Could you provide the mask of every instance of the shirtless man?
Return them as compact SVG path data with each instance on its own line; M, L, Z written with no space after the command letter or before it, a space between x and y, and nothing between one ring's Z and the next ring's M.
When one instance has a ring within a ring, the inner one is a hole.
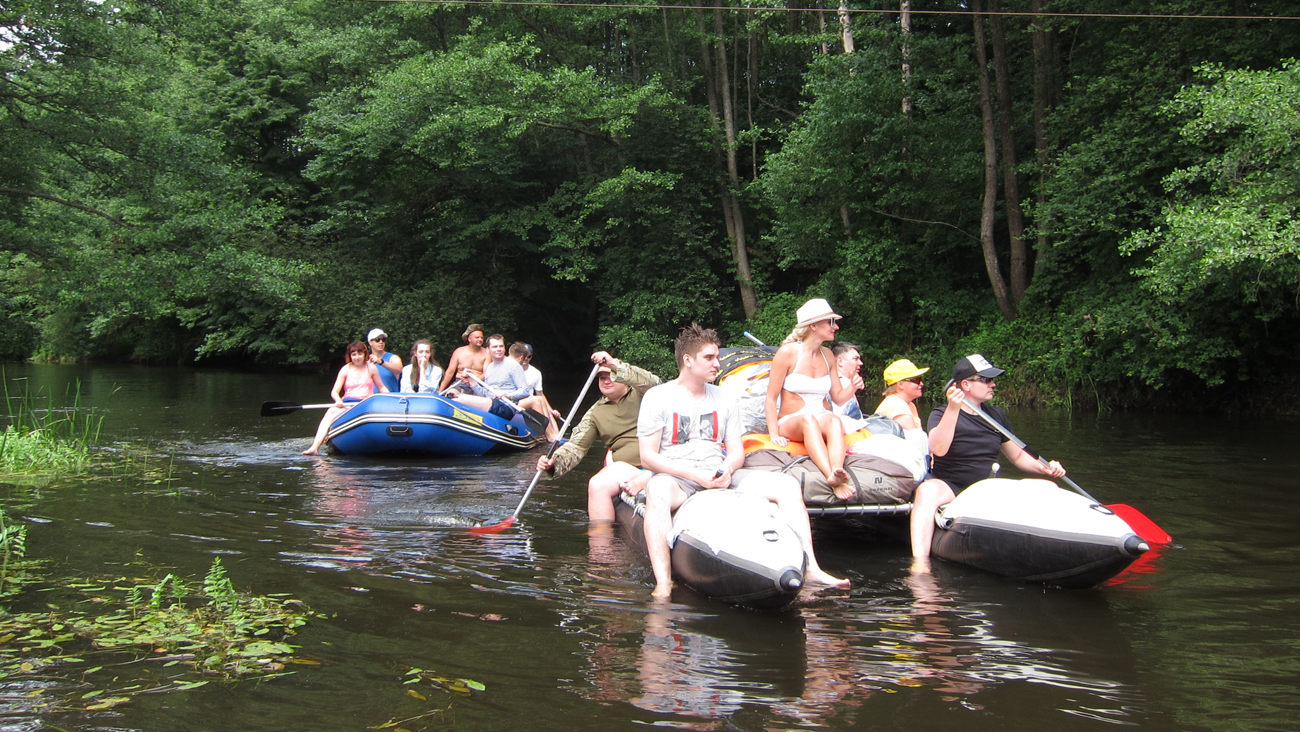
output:
M646 486L645 538L656 582L652 597L667 600L672 590L670 550L667 541L674 511L691 495L701 490L733 488L753 493L775 503L783 517L799 536L807 556L806 584L847 588L849 581L831 576L819 567L813 551L809 521L798 480L786 474L741 469L744 460L739 405L723 391L710 383L717 376L720 340L715 332L693 323L679 334L674 347L680 376L645 392L639 414L637 430L641 463L654 474Z
M468 325L462 336L467 345L457 348L452 354L439 386L439 392L445 391L454 380L468 381L465 377L465 372L471 372L479 378L483 378L484 368L489 359L488 353L484 347L484 331L482 325L476 323ZM460 391L467 391L467 389L458 385Z

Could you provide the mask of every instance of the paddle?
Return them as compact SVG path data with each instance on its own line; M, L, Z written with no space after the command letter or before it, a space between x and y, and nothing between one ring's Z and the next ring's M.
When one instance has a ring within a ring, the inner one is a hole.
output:
M481 534L493 534L502 532L513 524L530 496L544 471L540 470L536 472L517 507L511 516L496 524L471 528L469 532ZM597 363L593 368L585 384L559 429L559 433L547 453L546 457L551 459L561 444L561 439L566 432L571 421L597 375L602 364Z
M495 397L509 406L517 412L522 413L524 422L534 434L543 435L550 422L545 416L534 410L522 408L513 401L503 395L499 395L483 381L472 373L466 372L469 377Z
M1116 504L1104 506L1125 521L1136 534L1150 545L1154 546L1172 543L1172 537L1152 521L1136 509L1125 504ZM1008 429L983 411L980 406L966 399L965 404L971 407L975 413L991 426L1045 466L1050 465L1049 461L1038 454ZM1067 475L1059 478L1073 490L1093 502L1102 505ZM947 386L952 386L951 380Z
M324 404L313 404L305 405L284 401L267 401L262 404L261 411L261 417L276 416L282 416L299 410L308 409L326 409L336 406L332 403Z

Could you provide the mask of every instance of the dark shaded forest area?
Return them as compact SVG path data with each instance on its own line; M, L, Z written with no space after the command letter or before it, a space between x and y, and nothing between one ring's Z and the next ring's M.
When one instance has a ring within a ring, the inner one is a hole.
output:
M578 364L594 346L666 372L672 335L691 319L717 327L736 346L744 329L779 342L804 298L826 296L844 316L840 336L861 345L870 374L903 355L943 373L958 356L977 351L1010 370L1003 398L1049 404L1295 411L1300 402L1300 230L1295 219L1300 173L1300 23L1293 2L1015 0L649 5L643 8L320 0L6 0L0 13L0 357L277 366L339 361L343 345L379 325L401 355L415 338L431 337L444 360L469 321L535 344L540 366L553 372Z

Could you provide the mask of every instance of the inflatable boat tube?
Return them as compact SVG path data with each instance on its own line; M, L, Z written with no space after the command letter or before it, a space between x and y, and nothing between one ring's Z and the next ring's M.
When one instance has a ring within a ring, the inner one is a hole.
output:
M729 489L701 491L690 498L677 510L669 536L672 571L675 578L697 592L723 602L761 609L779 608L790 603L802 588L807 561L803 547L796 532L779 515L774 504L760 497ZM644 503L622 496L615 500L616 517L626 531L630 541L645 552L644 523Z
M532 447L540 438L531 433L518 414L510 421L437 395L423 394L379 393L364 399L337 417L331 425L327 439L334 449L348 455L367 455L387 453L422 453L443 456L477 456L494 449L523 450Z
M1006 578L1073 588L1095 587L1123 570L1150 548L1125 522L1106 508L1075 493L1045 485L1043 481L991 479L974 483L936 513L936 527L931 550L934 557L984 570Z

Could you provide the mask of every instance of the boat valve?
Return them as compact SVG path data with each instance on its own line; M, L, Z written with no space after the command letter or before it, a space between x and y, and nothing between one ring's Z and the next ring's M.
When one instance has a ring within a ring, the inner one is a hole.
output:
M780 577L777 582L778 586L787 591L794 591L802 588L802 574L794 569L787 569Z
M1122 548L1126 555L1135 557L1140 556L1151 549L1148 543L1135 534L1130 534L1125 540Z

